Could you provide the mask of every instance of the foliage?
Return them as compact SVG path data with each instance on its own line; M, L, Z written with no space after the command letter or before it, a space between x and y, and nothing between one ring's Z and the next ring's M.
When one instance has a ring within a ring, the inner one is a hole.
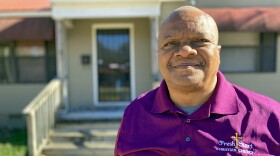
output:
M27 154L27 137L26 130L20 129L9 130L7 129L0 129L0 156L26 156Z

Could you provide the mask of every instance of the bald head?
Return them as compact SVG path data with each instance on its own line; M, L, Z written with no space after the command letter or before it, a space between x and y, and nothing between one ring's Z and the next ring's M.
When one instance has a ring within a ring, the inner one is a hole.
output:
M162 75L166 82L171 98L176 105L183 106L187 104L188 105L196 105L206 102L214 89L217 81L217 73L220 62L220 54L221 46L218 45L218 30L215 22L208 14L194 7L188 6L184 6L173 11L162 23L160 27L158 39L158 54L159 68ZM200 95L206 95L203 100ZM193 95L197 95L198 98L194 98ZM193 99L201 99L197 101ZM184 96L177 96L181 94ZM186 99L187 95L189 98Z
M202 31L205 31L210 34L213 38L213 43L218 44L218 29L216 23L212 17L206 13L199 9L195 7L189 6L183 6L175 10L161 23L160 27L160 31L159 36L161 33L161 32L165 30L165 28L170 26L171 25L175 26L183 21L184 21L186 25L184 25L190 29L190 30L195 29L205 29Z

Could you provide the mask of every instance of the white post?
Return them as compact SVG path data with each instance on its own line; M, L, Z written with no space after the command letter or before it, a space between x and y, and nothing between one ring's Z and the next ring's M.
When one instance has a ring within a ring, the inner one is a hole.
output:
M28 132L27 134L28 136L28 155L31 156L36 156L38 152L37 149L37 138L36 123L34 115L35 115L34 110L33 112L27 115L27 124L28 130L27 128Z
M55 26L56 42L56 54L57 70L57 77L60 79L64 78L63 77L63 61L64 63L63 56L63 26L62 21L58 20L56 20L55 22Z
M68 66L67 62L66 39L66 29L64 25L62 20L57 19L55 22L56 29L56 44L57 70L57 77L62 80L62 93L64 106L66 111L70 110L69 109L68 90L68 70L67 66Z
M151 36L151 67L153 79L154 83L158 81L159 81L160 77L159 75L158 60L158 51L157 47L158 43L158 36L159 22L159 18L157 17L151 17L150 20Z

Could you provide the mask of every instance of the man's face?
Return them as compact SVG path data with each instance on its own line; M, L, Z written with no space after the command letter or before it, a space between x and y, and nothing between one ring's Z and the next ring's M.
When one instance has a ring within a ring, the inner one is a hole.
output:
M220 62L220 54L219 54L221 47L217 45L218 36L217 30L213 22L208 19L208 17L201 15L192 14L190 15L180 15L172 17L163 24L160 28L159 34L158 53L159 68L161 73L163 77L166 81L168 86L177 87L189 87L189 89L199 89L207 87L212 82L216 80L216 74L218 70Z

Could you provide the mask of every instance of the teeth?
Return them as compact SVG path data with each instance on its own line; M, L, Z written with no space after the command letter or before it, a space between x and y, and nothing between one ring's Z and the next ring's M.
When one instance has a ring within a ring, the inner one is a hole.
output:
M175 68L179 68L190 67L196 67L193 65L177 65L179 66L175 66Z
M178 66L199 66L196 64L177 64L179 65L175 65Z

